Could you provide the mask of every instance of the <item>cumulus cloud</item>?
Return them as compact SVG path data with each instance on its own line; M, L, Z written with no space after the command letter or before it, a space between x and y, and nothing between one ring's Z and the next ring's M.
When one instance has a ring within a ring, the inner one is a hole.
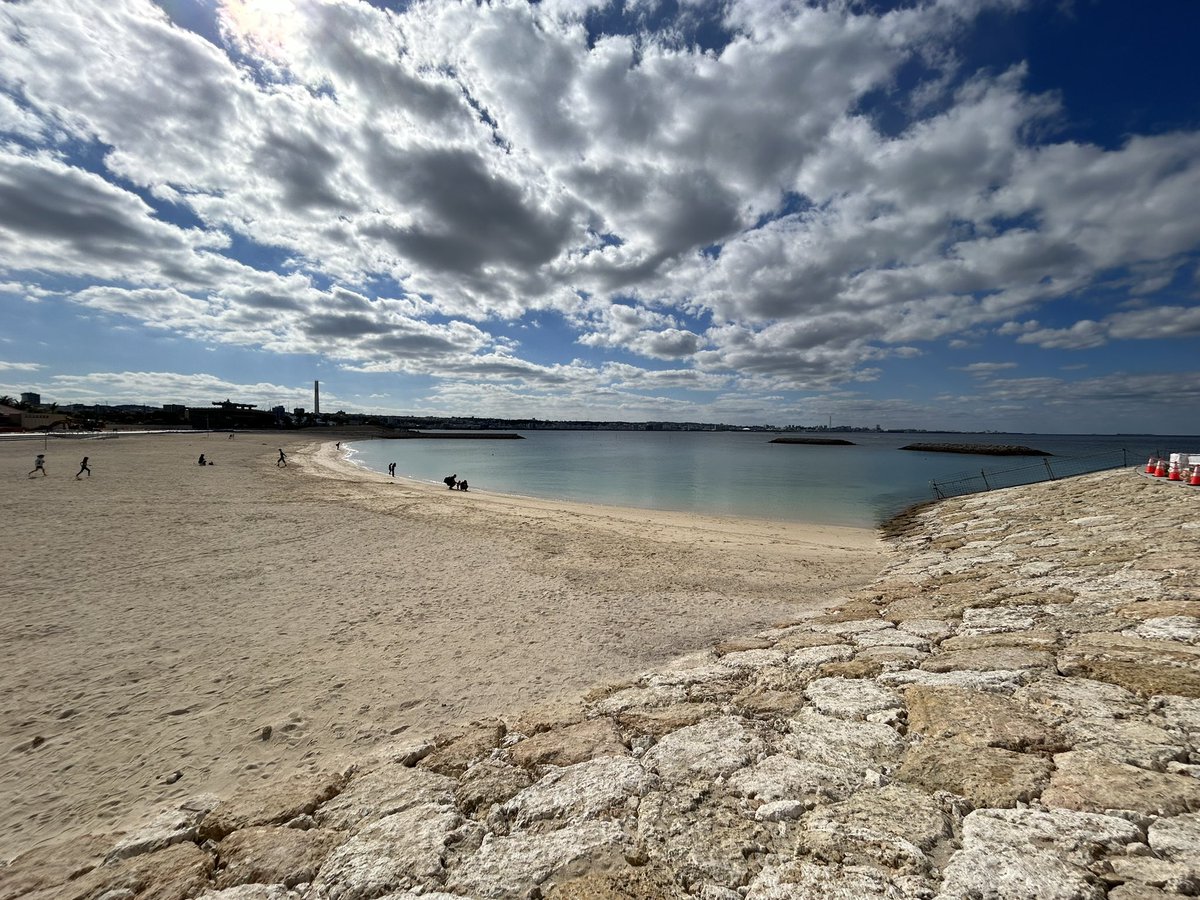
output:
M885 13L855 4L799 4L753 0L685 4L668 20L658 4L624 4L623 28L597 33L590 10L619 11L607 2L369 4L366 0L295 0L289 5L219 0L209 28L193 32L149 0L5 4L0 24L0 277L52 285L69 303L200 341L322 357L355 372L433 375L447 402L471 379L504 380L510 389L587 384L592 401L626 411L651 409L656 383L763 398L872 382L884 366L938 344L967 348L987 335L1052 351L1200 334L1199 308L1177 290L1200 245L1200 131L1128 136L1110 148L1053 137L1063 101L1031 92L1021 59L1002 70L966 69L957 44L982 13L1012 14L1014 0L914 3ZM504 337L511 325L540 310L557 312L592 361L553 363ZM539 394L502 395L492 384L475 395L503 405ZM1097 290L1107 299L1081 313L1072 305ZM615 353L642 363L636 372L605 363ZM998 363L975 363L970 375L996 374Z

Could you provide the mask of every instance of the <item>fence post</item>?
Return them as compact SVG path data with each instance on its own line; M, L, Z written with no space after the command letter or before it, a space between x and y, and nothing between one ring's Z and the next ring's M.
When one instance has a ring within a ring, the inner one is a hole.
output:
M1048 458L1043 458L1043 462L1047 471L1050 480L1055 480L1055 476L1051 468Z
M981 470L981 475L983 482L985 486L985 490L990 490L990 485L987 480L986 473L984 470Z

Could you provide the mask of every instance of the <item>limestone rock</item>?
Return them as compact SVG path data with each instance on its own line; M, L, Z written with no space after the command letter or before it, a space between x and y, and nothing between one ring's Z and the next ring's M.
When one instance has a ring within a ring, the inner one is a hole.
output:
M1044 805L1084 811L1129 810L1142 815L1173 816L1187 812L1200 811L1200 781L1186 776L1153 772L1113 761L1092 751L1072 751L1055 756L1055 772L1041 798Z
M1150 640L1166 640L1190 644L1200 643L1200 619L1193 616L1171 616L1163 617L1149 618L1127 633Z
M97 900L101 898L137 897L158 900L181 900L198 895L208 885L213 867L213 859L192 842L177 843L159 851L138 855L92 869L85 874L43 894L58 900Z
M968 670L988 671L997 670L1045 669L1054 666L1054 656L1048 652L1017 647L991 647L978 649L943 652L926 659L921 665L922 669L933 672L946 672Z
M207 892L202 895L205 900L301 900L301 894L297 891L293 891L279 884L246 884L224 889Z
M162 849L177 843L195 840L198 834L198 825L218 801L213 797L200 804L188 803L162 812L145 825L136 829L120 841L107 856L108 862Z
M330 852L346 839L346 835L326 829L302 830L276 826L254 826L234 832L218 844L218 868L215 885L221 889L249 883L279 884L289 888L312 881L317 871Z
M612 721L606 718L596 718L562 728L543 732L524 739L510 748L509 757L514 764L529 769L544 765L568 766L599 756L620 756L628 753Z
M1104 854L1122 853L1127 845L1141 841L1142 835L1138 826L1118 817L1059 809L986 809L973 811L964 819L962 827L962 849L970 851L1012 850L1022 855L1035 852L1050 852L1077 865L1085 867Z
M612 862L620 858L625 839L622 830L612 822L592 821L565 827L545 834L533 835L521 832L506 836L489 835L475 852L460 860L448 878L446 886L450 892L483 899L526 896L529 890L558 875L567 880L580 876L585 865L600 860Z
M1010 807L1019 802L1027 802L1038 796L1050 779L1053 763L1044 757L974 744L953 739L934 739L924 741L910 749L895 776L898 780L917 785L929 791L947 790L965 797L975 806Z
M373 822L418 804L448 805L453 801L454 779L425 769L391 765L352 777L341 794L321 805L316 814L316 821L324 827L354 832Z
M1135 694L1116 685L1084 678L1065 678L1052 675L1046 675L1018 689L1013 698L1046 713L1052 722L1065 722L1079 717L1109 719L1123 719L1143 713L1146 706Z
M450 776L460 775L476 760L489 756L502 742L507 728L502 722L490 721L474 723L461 729L455 734L448 736L444 743L435 739L437 748L418 763L419 767Z
M367 826L327 856L313 884L331 900L362 900L400 889L414 887L442 877L445 850L462 820L454 810L432 804L420 804L378 820Z
M1001 695L956 688L935 688L916 686L905 691L909 732L922 734L929 738L956 738L983 746L996 747L1019 752L1038 751L1058 752L1067 748L1060 733L1033 714L1024 704Z
M776 641L774 645L775 649L789 651L824 646L829 646L843 643L843 639L836 635L823 632L814 632L804 628L797 628L786 633Z
M919 877L893 873L871 866L854 865L842 866L826 866L803 861L790 861L778 866L766 866L748 885L745 896L746 900L925 900L932 895L929 882Z
M1059 643L1059 635L1055 632L1043 630L1021 632L1005 632L969 635L959 635L947 639L939 646L942 651L978 650L1000 647L1008 647L1050 651L1057 650Z
M660 863L652 863L617 867L615 871L593 872L555 885L545 893L548 900L652 900L688 900L688 896L676 882L670 869Z
M1183 861L1195 866L1200 866L1200 814L1190 813L1166 818L1160 818L1148 828L1148 843L1155 852L1169 860Z
M746 816L740 806L719 795L704 798L704 802L692 803L690 799L657 792L648 796L640 808L638 820L639 835L652 849L651 859L662 859L685 889L694 891L703 884L718 888L733 889L745 883L760 864L757 859L765 852L770 833L767 825Z
M500 761L486 760L472 767L460 778L453 799L465 815L486 815L493 805L507 800L531 784L534 780L527 770Z
M1103 862L1101 876L1106 882L1131 883L1167 890L1176 895L1195 895L1200 886L1200 872L1194 867L1151 857L1138 856L1134 857L1113 857Z
M669 782L678 782L698 778L711 779L720 776L726 776L747 765L765 750L765 745L746 720L731 715L704 721L668 734L646 754L644 761L647 768L656 772Z
M1058 669L1061 674L1071 676L1076 675L1117 684L1143 697L1159 694L1171 694L1195 698L1200 697L1200 647L1183 645L1173 641L1151 640L1123 633L1093 633L1080 635L1069 643L1058 655Z
M1086 868L1069 862L1049 852L1033 850L1021 852L1003 848L984 850L962 850L954 854L944 871L942 886L936 900L976 900L983 897L1007 900L1103 900L1107 891Z
M751 685L733 697L731 703L734 710L742 715L770 717L791 715L803 708L808 701L804 693L797 691L777 690ZM683 724L694 724L690 722Z
M1156 771L1164 771L1171 762L1185 762L1188 758L1188 747L1180 738L1163 729L1144 721L1078 718L1063 723L1062 730L1074 749L1093 751L1114 761Z
M921 685L931 687L957 687L980 691L1013 694L1019 686L1033 680L1034 674L1033 670L960 671L932 672L918 669L903 671L882 673L877 679L879 683L895 687L914 685Z
M793 669L813 669L823 664L835 661L844 661L853 657L854 651L850 646L843 644L833 644L829 645L808 647L791 652L787 658L787 666Z
M771 648L775 642L772 638L764 636L753 636L728 639L717 643L713 646L714 651L718 656L750 650L759 650Z
M871 865L899 873L928 875L932 862L929 854L951 835L951 825L939 803L929 793L899 784L893 784L876 791L863 790L846 801L818 808L806 820L799 846L813 858L839 865Z
M219 840L235 830L256 825L282 824L301 815L312 814L318 806L335 796L347 781L343 775L330 773L312 774L306 773L253 786L218 804L200 823L199 832L201 838L207 840Z
M559 770L554 768L539 780L501 805L497 811L516 828L528 830L533 825L553 820L557 822L577 822L619 814L629 798L643 796L658 782L637 761L624 757L597 757Z
M720 711L716 704L703 702L683 703L659 708L632 708L616 714L615 718L619 727L626 730L658 738L668 733L718 715Z
M818 712L844 719L865 719L869 714L885 710L898 708L902 705L899 695L890 689L865 680L837 678L821 678L807 684L805 692Z
M609 715L637 709L657 708L676 705L686 702L689 696L685 685L656 683L645 686L634 686L622 689L594 702L593 708L597 714Z

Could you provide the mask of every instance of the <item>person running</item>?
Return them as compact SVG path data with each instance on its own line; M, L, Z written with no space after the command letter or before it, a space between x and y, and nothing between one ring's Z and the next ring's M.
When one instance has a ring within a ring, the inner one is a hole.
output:
M77 481L83 473L86 472L90 478L91 471L88 465L89 457L85 456L81 462L79 471L75 477Z
M287 467L287 462L286 457L283 449L281 447L278 452L279 452L279 456L277 462L277 467Z
M388 467L389 475L394 478L395 474L396 462L391 462Z
M28 474L29 478L33 476L40 470L43 476L47 475L44 463L45 458L44 454L37 454L35 459L34 468Z

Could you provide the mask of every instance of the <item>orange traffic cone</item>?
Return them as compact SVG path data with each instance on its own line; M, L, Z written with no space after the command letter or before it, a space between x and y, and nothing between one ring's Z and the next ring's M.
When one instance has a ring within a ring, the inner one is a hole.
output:
M1180 468L1177 460L1173 460L1170 464L1170 467L1168 476L1168 480L1173 481L1181 481Z
M1191 476L1188 482L1189 486L1196 486L1200 487L1200 464L1198 464L1193 466Z
M1156 468L1156 461L1154 457L1150 457L1146 466L1145 473L1153 475Z
M1157 460L1156 467L1154 474L1157 477L1167 477L1167 467L1166 460L1160 458Z

